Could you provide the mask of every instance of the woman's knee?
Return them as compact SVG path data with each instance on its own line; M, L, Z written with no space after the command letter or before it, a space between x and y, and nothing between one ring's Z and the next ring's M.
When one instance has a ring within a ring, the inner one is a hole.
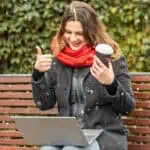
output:
M61 150L61 148L56 146L41 146L40 150Z
M100 147L97 141L96 141L90 145L86 147L78 147L70 146L66 146L61 150L100 150Z
M84 149L82 150L100 150L100 147L98 142L96 141L91 144L91 145Z
M70 146L64 146L62 150L83 150L79 148L80 147Z

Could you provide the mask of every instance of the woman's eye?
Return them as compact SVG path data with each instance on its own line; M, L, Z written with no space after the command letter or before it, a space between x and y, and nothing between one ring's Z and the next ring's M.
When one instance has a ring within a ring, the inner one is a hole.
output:
M70 35L73 34L77 35L78 36L83 36L83 32L79 32L73 33L70 31L65 31L65 33Z
M78 33L75 34L82 36L80 35L82 35L84 34L80 32Z
M71 32L69 31L64 31L68 34L71 34Z

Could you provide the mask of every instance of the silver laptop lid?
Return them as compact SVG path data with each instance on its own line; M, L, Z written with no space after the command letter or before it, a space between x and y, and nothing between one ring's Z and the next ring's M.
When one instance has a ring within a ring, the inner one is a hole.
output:
M18 129L23 133L23 136L27 143L33 145L70 145L81 146L85 146L89 145L89 143L83 133L78 122L75 117L54 117L36 116L12 116L13 120L14 118ZM99 134L101 133L96 133Z

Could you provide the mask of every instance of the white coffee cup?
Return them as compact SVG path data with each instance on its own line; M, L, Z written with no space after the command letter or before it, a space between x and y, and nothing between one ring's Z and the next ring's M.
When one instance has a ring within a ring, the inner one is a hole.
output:
M100 59L108 68L108 63L111 59L111 57L113 53L113 48L108 44L99 44L97 45L96 45L95 49L96 51L96 55L99 57L97 58L101 58Z

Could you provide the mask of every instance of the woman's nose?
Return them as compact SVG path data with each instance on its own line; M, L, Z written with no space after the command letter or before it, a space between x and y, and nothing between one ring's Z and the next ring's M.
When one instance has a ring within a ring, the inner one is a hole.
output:
M76 41L76 35L75 34L71 34L70 36L70 40L71 42Z

